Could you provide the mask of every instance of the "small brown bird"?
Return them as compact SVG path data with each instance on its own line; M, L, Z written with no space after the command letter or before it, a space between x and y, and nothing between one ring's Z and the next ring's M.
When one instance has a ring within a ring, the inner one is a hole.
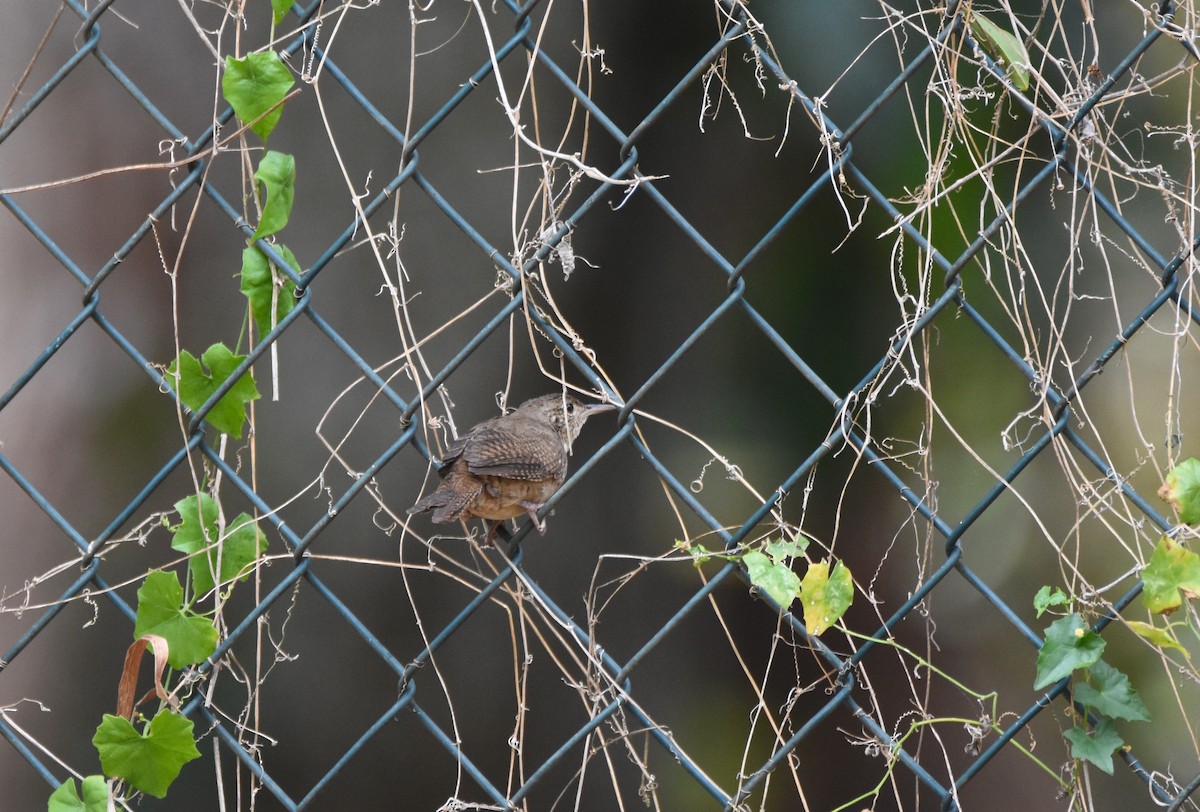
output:
M411 514L432 510L432 520L437 524L475 517L491 521L488 536L489 541L502 522L526 513L543 536L546 524L537 517L537 512L565 481L571 447L586 420L596 413L616 409L612 404L586 404L569 394L547 394L524 402L514 412L484 421L450 444L438 468L442 480L437 489L407 510Z

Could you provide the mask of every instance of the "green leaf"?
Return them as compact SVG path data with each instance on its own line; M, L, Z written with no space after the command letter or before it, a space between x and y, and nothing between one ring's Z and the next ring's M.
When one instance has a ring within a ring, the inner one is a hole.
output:
M276 108L252 125L251 129L265 141L276 126L282 113L282 106L278 106L294 84L294 79L290 71L274 51L249 54L240 60L227 57L222 82L222 95L243 123L253 121L271 108Z
M854 595L854 589L851 574L841 561L837 562L830 573L828 561L822 561L810 565L802 582L800 596L804 609L804 622L809 634L818 635L837 622L851 605Z
M717 555L698 542L690 542L677 539L674 544L675 548L689 555L693 558L693 562L697 567L708 562L713 557Z
M295 159L292 155L268 150L261 160L254 176L255 180L265 188L266 201L263 205L261 218L258 226L251 239L256 240L276 233L286 226L293 206L296 175Z
M271 0L273 11L273 19L275 25L279 25L282 21L284 17L294 4L296 0Z
M1088 667L1098 661L1106 644L1102 637L1087 629L1080 615L1071 614L1056 621L1046 629L1045 641L1039 651L1034 689L1039 690L1068 676L1076 669Z
M219 504L207 494L190 496L175 503L174 507L180 517L180 524L167 526L173 534L171 545L173 549L189 554L195 553L217 540L218 530ZM197 587L196 592L205 592L208 590Z
M1081 728L1073 728L1064 732L1064 736L1071 742L1071 754L1073 758L1088 761L1111 776L1114 772L1112 758L1113 753L1124 745L1124 740L1116 733L1113 721L1106 719L1098 724L1090 734Z
M241 291L249 301L257 332L260 337L267 334L293 310L296 304L295 284L287 274L282 272L275 273L265 253L255 246L249 246L243 252L243 262L241 272ZM301 270L299 264L292 252L285 245L275 245L276 250L298 274Z
M160 635L167 640L169 648L168 662L176 669L204 661L215 649L219 633L210 621L183 606L183 589L175 572L150 572L138 593L138 604L134 633L135 640L148 633Z
M173 505L181 517L181 524L169 528L174 534L171 544L172 548L190 555L189 564L194 592L198 595L206 593L213 589L219 554L220 562L219 583L228 583L234 579L245 580L249 572L242 572L267 548L267 540L246 513L241 513L226 526L231 529L217 544L219 533L219 504L206 494L189 496Z
M1167 474L1165 483L1159 491L1159 496L1169 503L1178 512L1181 522L1187 524L1200 523L1200 461L1193 457L1181 463Z
M1155 646L1162 648L1172 648L1177 650L1190 660L1190 653L1178 641L1169 628L1161 629L1149 623L1131 620L1126 622L1127 626L1135 633Z
M1052 590L1050 586L1044 585L1035 596L1033 604L1037 612L1037 618L1040 618L1049 607L1059 605L1064 605L1069 603L1069 597L1060 589L1056 587Z
M1095 682L1095 686L1087 683L1080 683L1073 688L1074 699L1102 715L1116 719L1123 719L1131 721L1150 721L1150 715L1140 696L1131 684L1127 676L1102 660L1098 660L1088 671Z
M1156 613L1169 613L1181 606L1184 592L1190 597L1200 593L1200 555L1186 549L1167 536L1162 536L1142 575L1144 586L1142 598L1147 610Z
M1012 33L998 26L980 14L973 14L970 23L971 31L981 46L995 59L1005 66L1010 80L1018 90L1024 91L1029 88L1030 79L1029 67L1031 63L1028 53L1022 41Z
M774 562L768 556L757 550L750 550L741 557L751 582L757 589L766 594L785 611L799 593L800 580L790 568L784 564Z
M765 546L765 552L771 559L777 562L782 562L787 559L795 558L801 556L808 547L809 541L806 536L800 536L795 540L780 539L768 542Z
M78 793L74 779L68 779L53 792L48 801L48 812L107 812L109 795L107 783L103 776L91 775L82 779L82 798Z
M206 350L199 361L186 350L182 351L179 359L168 367L166 379L169 386L174 390L177 384L179 400L190 410L197 411L247 356L234 354L220 342ZM245 418L245 404L260 397L251 372L247 372L207 414L206 420L219 431L240 438Z
M123 779L136 789L158 798L162 799L185 763L200 757L193 735L193 722L164 707L150 722L148 732L144 735L138 732L128 720L123 717L110 714L105 715L92 740L99 754L103 770L107 775Z

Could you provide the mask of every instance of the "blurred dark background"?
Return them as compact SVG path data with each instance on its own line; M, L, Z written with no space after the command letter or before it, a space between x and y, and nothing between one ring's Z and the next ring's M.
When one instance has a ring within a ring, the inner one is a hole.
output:
M592 100L625 134L654 117L636 144L639 166L677 216L644 190L609 189L573 226L574 272L547 261L539 280L621 398L630 398L729 295L726 263L736 265L830 167L813 120L736 41L717 76L700 76L663 101L718 40L721 15L708 4L620 2L534 9L534 34L550 58L573 73L588 25ZM410 180L370 220L376 235L396 224L406 303L401 321L382 282L401 273L384 245L382 268L360 234L312 282L313 309L407 400L418 390L398 366L413 335L435 374L507 304L494 260L446 214L449 206L505 258L542 229L534 155L523 148L514 174L514 137L489 76L417 147L417 169L443 205ZM745 300L838 396L858 387L914 313L944 291L943 274L851 175L823 188L744 269ZM761 503L693 436L714 449L767 497L820 448L839 418L835 407L735 304L643 396L639 424L653 453L723 527L736 531ZM0 412L0 453L88 542L103 532L184 442L171 398L89 320ZM686 536L718 548L710 527L664 488L635 447L620 443L558 505L546 536L525 539L523 569L534 582L620 664L638 652L720 566L664 557ZM963 314L945 309L855 410L856 427L951 528L1044 431L1037 387ZM829 701L829 667L732 578L651 650L632 674L632 697L727 792L774 752L758 698L792 733ZM967 300L1061 389L1158 292L1154 276L1112 223L1079 216L1087 195L1066 174L1035 189L1019 208L1020 252L998 240L963 271ZM879 646L865 658L857 700L943 784L973 763L962 718L1009 724L1032 703L1036 651L972 585L952 574L894 630L896 640L988 699L977 701L909 657ZM404 429L399 414L312 322L302 317L278 341L278 400L267 356L258 364L253 447L231 442L225 455L296 533L303 534ZM408 533L394 525L433 477L424 456L408 446L333 520L312 543L313 572L401 663L412 660L482 587L480 553L445 528L418 516ZM248 634L233 649L241 669L271 669L260 688L261 764L298 800L397 698L397 677L318 590L304 580L270 609L261 646ZM1042 454L963 537L967 563L1033 629L1032 595L1044 584L1125 592L1150 528L1069 450ZM420 704L496 786L505 787L518 711L514 680L529 652L522 748L526 776L589 719L577 693L505 599L480 609L417 676ZM190 190L102 283L99 313L153 364L239 338L246 313L236 277L245 238L210 198ZM944 541L852 447L826 455L782 500L781 516L816 540L809 557L844 560L859 587L845 626L870 635L945 561ZM0 706L58 778L99 771L90 735L114 700L130 624L103 595L71 601L0 674ZM488 58L473 4L418 6L414 62L409 6L386 1L326 18L318 39L336 66L399 131L416 132ZM877 3L822 2L754 8L782 69L843 129L860 116L937 29L938 9L906 3L904 22ZM297 156L296 208L281 237L308 270L355 219L351 193L373 196L399 171L402 149L326 70L287 106L269 147ZM1151 495L1196 413L1177 404L1198 371L1193 330L1162 312L1089 388L1077 428L1141 494ZM86 58L0 146L2 190L171 157L165 132L95 58ZM192 26L221 27L220 8L120 1L101 17L103 53L189 138L198 138L214 117L217 61ZM124 172L8 197L89 278L108 262L188 170ZM835 808L886 782L880 796L852 808L915 809L933 799L903 766L892 773L854 714L839 708L795 750L800 790L782 766L751 800L768 810ZM439 809L449 798L488 801L407 709L340 770L310 808ZM0 220L0 391L8 391L80 311L83 288L9 207ZM75 545L9 475L0 477L0 651L15 645L78 574ZM946 65L929 63L871 116L853 138L853 163L883 195L905 202L926 183ZM497 413L497 392L513 404L558 387L539 370L535 351L554 374L560 360L517 313L453 371L446 383L458 431ZM1197 763L1164 671L1130 635L1111 634L1109 656L1139 685L1156 721L1121 729L1143 763L1190 778ZM59 6L9 2L0 11L0 75L12 90L37 52L14 111L85 43L70 9L39 45ZM639 777L621 741L605 726L608 754L593 753L582 789L574 784L583 750L558 765L530 794L528 808L607 810L638 805ZM608 172L621 164L621 145L538 66L535 105L523 102L525 133ZM175 560L166 532L130 533L195 489L187 466L173 470L120 529L101 574L131 604L144 571ZM964 809L1052 808L1058 786L1031 758L1009 748L961 789ZM251 808L246 775L200 723L202 760L187 765L165 801L143 800L144 809L218 809L213 770L223 775L226 808ZM992 215L983 183L970 181L917 226L952 262ZM1182 100L1166 91L1122 108L1112 131L1181 183L1187 174L1171 145L1135 136L1143 121L1187 120ZM716 809L711 797L658 744L635 732L630 740L654 774L659 809ZM965 102L964 120L1019 139L1029 118L983 75L964 78L993 94ZM52 787L6 744L0 762L5 809L41 809ZM1059 701L1017 738L1055 773L1069 771L1061 730L1072 724ZM1140 13L1121 6L1097 18L1107 69L1143 36ZM1124 214L1167 257L1179 250L1160 198L1144 190ZM1147 808L1145 784L1120 765L1095 793L1114 809ZM244 195L237 156L215 159L207 182L236 208ZM589 423L573 452L577 468L619 430L609 415ZM251 690L223 671L214 698L224 713L239 713ZM515 100L528 64L521 49L503 63L506 92ZM1082 52L1086 38L1079 8L1063 8L1068 34L1052 34ZM1183 56L1168 40L1138 63L1148 76ZM256 586L240 584L226 612L233 624L255 605ZM511 36L512 13L482 5L495 42ZM265 3L241 35L245 50L267 41ZM1097 480L1110 513L1080 504L1078 481ZM1033 173L1003 162L1001 199ZM293 564L284 556L261 571L263 595ZM971 170L970 150L960 144L941 181ZM587 177L566 198L569 215L599 186ZM1051 155L1045 140L1030 139L1026 159L1040 167ZM861 642L831 630L825 643L845 655ZM427 565L444 554L461 563L458 580ZM252 508L230 487L223 490L227 515ZM905 738L923 710L946 721ZM63 563L27 600L19 591ZM288 552L278 532L268 527L272 555ZM253 808L279 808L263 791ZM1071 241L1085 224L1100 236ZM591 387L568 363L568 380Z

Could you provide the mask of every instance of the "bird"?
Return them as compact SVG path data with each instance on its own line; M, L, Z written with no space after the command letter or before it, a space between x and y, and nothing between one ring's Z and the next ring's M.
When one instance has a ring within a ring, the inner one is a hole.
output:
M438 467L442 479L437 488L408 509L409 514L431 511L433 523L445 523L463 519L478 518L491 522L486 539L492 539L503 521L527 514L541 535L545 535L545 523L536 513L562 485L566 477L571 447L588 418L598 413L617 409L610 403L586 404L570 394L554 393L527 400L511 412L479 423L449 445Z

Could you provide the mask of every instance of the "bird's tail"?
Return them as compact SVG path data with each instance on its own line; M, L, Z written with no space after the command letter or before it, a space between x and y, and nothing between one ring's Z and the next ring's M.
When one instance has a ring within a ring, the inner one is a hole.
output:
M432 510L432 522L437 523L445 523L458 520L464 511L481 489L481 485L476 481L451 476L443 481L435 491L420 500L407 510L408 514L413 514Z

